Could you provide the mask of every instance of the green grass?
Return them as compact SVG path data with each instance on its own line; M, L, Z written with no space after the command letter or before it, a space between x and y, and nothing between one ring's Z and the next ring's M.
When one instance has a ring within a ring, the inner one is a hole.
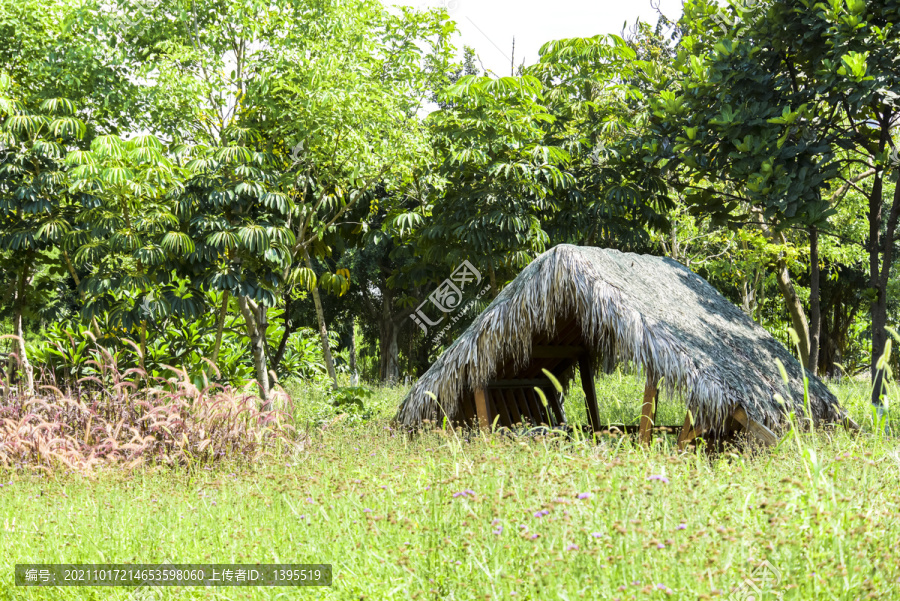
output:
M789 438L775 451L709 457L696 453L677 455L665 436L649 451L621 438L590 444L558 439L428 433L410 438L391 432L387 423L405 389L378 389L370 404L377 417L367 424L335 419L322 428L309 426L310 440L295 456L203 467L100 472L89 478L76 474L30 475L19 472L0 473L0 599L131 599L131 588L28 588L12 586L15 563L239 563L332 563L335 585L317 589L237 588L158 588L161 599L663 599L725 598L766 559L779 573L774 590L787 599L900 599L900 447L897 440L866 432L855 438L842 431ZM636 423L643 387L638 376L620 374L597 382L605 422ZM865 386L851 383L834 387L861 422L868 413ZM313 422L325 412L325 398L305 394L295 406L299 421ZM676 403L660 403L660 423L679 423L683 416ZM583 401L574 387L566 404L570 419L583 419Z

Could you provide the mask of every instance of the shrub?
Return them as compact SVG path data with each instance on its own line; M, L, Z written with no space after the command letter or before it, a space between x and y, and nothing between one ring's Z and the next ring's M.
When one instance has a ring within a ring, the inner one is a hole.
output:
M258 397L226 385L210 384L201 389L194 385L180 369L166 366L177 378L150 377L134 367L120 372L112 354L98 345L99 360L86 361L96 374L82 377L74 390L64 392L52 385L41 385L41 395L29 397L12 394L0 404L0 465L20 468L37 467L48 471L61 466L84 472L103 464L123 464L132 467L149 462L166 465L204 463L230 457L255 458L261 455L288 452L294 448L299 439L292 425L290 399L284 394L275 402L288 410L258 411ZM140 390L135 382L126 380L130 376L146 383Z

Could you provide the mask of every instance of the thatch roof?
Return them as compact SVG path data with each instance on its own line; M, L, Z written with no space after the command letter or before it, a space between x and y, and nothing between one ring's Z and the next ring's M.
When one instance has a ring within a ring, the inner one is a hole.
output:
M580 341L590 354L593 367L627 361L642 366L651 378L662 378L661 388L682 395L695 421L704 429L719 430L738 406L742 406L750 418L773 429L782 423L787 411L805 414L801 365L784 346L720 294L707 281L672 259L587 247L560 245L540 255L509 284L420 378L400 406L395 420L404 425L415 425L425 420L465 421L462 401L503 373L507 375L530 364L534 341L552 339L567 320L580 330ZM834 395L817 378L809 376L810 407L816 423L840 421L844 415ZM775 359L785 366L791 383L786 387ZM777 393L787 402L784 406L774 397Z

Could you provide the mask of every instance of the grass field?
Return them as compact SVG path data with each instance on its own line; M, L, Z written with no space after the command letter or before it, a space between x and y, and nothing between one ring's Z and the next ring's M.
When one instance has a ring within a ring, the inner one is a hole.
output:
M41 476L0 470L0 599L664 599L745 599L760 586L756 599L900 599L900 444L870 428L855 438L842 431L788 437L775 451L708 457L701 453L676 454L670 438L658 437L652 450L635 446L626 438L608 438L596 445L562 438L489 436L434 432L408 438L390 430L388 420L405 391L381 388L369 403L377 417L364 423L338 419L321 428L309 426L307 441L289 456L190 467L100 471L89 477L67 472ZM109 587L40 589L13 586L15 563L331 563L335 574L332 588L158 588L151 591ZM638 377L620 374L598 380L604 422L635 423L643 385ZM864 383L833 387L860 423L871 423ZM321 412L321 399L308 390L293 390L300 427ZM566 405L571 420L583 419L582 398L573 390ZM678 424L684 414L662 402L659 422Z

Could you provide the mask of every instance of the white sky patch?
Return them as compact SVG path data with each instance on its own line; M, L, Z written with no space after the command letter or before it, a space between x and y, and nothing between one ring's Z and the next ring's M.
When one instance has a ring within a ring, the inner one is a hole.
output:
M655 26L659 14L649 0L630 2L626 0L444 0L384 0L387 6L406 5L422 9L445 7L456 22L461 35L453 42L461 54L463 45L473 46L485 67L499 76L511 75L511 59L517 67L524 61L527 66L537 62L539 48L548 41L576 37L589 37L600 34L621 34L625 25L631 27L638 18ZM682 14L681 0L658 0L660 10L671 20L676 21ZM515 37L515 57L511 56L513 37Z

